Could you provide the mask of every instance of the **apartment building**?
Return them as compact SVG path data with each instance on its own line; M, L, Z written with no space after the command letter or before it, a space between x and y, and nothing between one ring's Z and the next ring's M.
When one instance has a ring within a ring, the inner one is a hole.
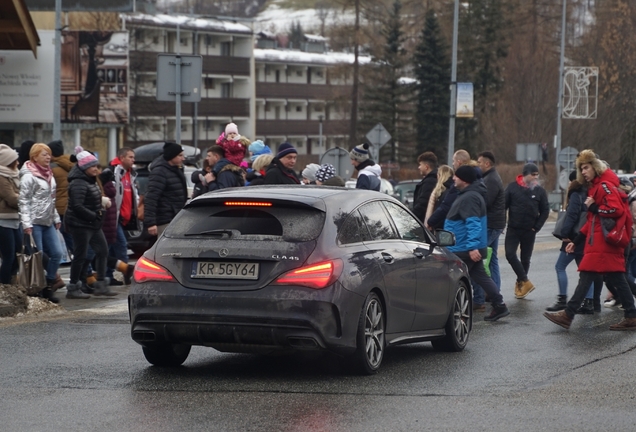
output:
M174 138L176 125L175 104L171 102L160 102L156 100L157 66L157 53L176 53L202 56L203 66L201 101L197 103L183 103L181 110L181 143L188 145L196 145L200 148L206 148L213 144L228 122L236 123L242 135L254 137L254 57L254 36L250 27L235 21L182 16L133 14L123 17L126 27L130 34L130 122L127 128L126 145L134 146Z

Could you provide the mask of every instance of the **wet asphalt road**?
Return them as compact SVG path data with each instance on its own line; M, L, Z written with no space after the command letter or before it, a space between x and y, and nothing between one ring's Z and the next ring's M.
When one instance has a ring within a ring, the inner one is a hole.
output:
M636 332L609 332L606 327L622 318L620 311L605 308L599 315L577 317L569 333L542 318L543 309L554 301L557 290L553 267L557 256L554 242L545 236L535 254L529 275L538 288L523 301L512 298L513 275L507 263L503 262L503 295L513 313L496 324L482 322L483 313L475 315L475 325L467 349L461 353L437 353L426 343L388 349L380 373L370 377L349 376L335 359L325 355L269 357L222 353L196 346L182 368L167 370L148 366L139 346L131 341L124 299L95 301L87 311L75 305L74 311L58 317L16 325L6 321L0 321L0 430L13 431L217 431L393 431L397 430L594 431L631 431L636 430ZM571 268L571 288L577 273Z

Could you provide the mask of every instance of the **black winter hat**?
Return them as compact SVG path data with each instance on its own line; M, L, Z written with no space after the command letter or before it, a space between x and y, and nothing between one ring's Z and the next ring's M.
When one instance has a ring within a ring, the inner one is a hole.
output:
M35 143L35 141L30 140L26 140L21 143L21 145L19 151L19 159L21 164L25 163L26 161L30 160L30 158L29 154L32 147Z
M522 171L522 175L525 176L531 174L540 172L539 171L539 169L537 165L533 163L528 163L526 164L525 164Z
M163 158L167 161L168 161L174 158L184 151L183 150L182 146L176 143L172 142L165 142L164 146L163 147Z
M465 165L461 165L455 172L455 176L467 183L474 183L477 179L477 172L475 168L471 166Z
M53 158L54 157L58 157L63 155L64 153L64 146L62 141L60 140L56 140L49 142L48 145L51 150Z

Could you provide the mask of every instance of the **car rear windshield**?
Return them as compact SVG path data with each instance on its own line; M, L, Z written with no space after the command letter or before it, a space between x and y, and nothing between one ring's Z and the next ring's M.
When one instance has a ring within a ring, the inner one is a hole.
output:
M283 207L255 208L246 207L230 208L222 206L212 207L194 207L183 210L170 225L165 234L168 237L205 237L254 239L255 235L259 239L282 239L286 241L297 242L314 240L321 233L325 219L325 214L321 211L311 208Z

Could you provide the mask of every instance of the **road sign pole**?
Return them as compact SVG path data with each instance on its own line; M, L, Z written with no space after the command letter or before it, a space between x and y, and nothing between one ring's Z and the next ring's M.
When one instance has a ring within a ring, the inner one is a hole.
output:
M178 23L177 24L176 49L177 53L175 61L175 69L176 67L175 76L175 93L176 111L175 140L177 144L181 144L181 68L180 45L180 27Z

